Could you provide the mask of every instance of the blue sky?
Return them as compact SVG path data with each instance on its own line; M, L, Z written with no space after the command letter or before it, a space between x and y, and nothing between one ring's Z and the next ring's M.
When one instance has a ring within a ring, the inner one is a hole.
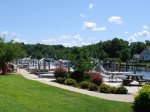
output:
M121 38L130 42L150 40L150 29L149 31L150 23L150 13L149 15L150 7L150 0L0 0L0 35L7 40L13 39L18 42L23 42L31 44L40 43L52 45L61 44L65 46L80 46L99 42L100 40L104 41L116 37Z

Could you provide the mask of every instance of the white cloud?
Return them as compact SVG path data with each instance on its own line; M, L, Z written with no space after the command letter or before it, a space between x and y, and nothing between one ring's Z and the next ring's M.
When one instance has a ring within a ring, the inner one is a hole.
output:
M89 9L93 9L94 5L95 4L91 3L89 5Z
M2 34L4 35L8 35L8 31L3 31Z
M80 17L85 18L86 16L87 15L81 14L80 13Z
M128 38L128 41L130 42L134 42L138 39L136 38L143 37L141 38L148 37L149 39L150 35L150 32L146 30L145 30L135 33Z
M96 23L94 22L85 21L83 26L84 26L85 29L94 29L96 27Z
M81 44L82 40L81 36L79 35L81 34L77 34L75 35L64 35L58 36L54 38L55 37L51 38L53 37L50 37L41 41L41 43L49 45L49 44L54 45L59 45L57 44L61 45L59 44L66 46L66 47L79 46Z
M94 37L89 37L91 38L86 39L91 42L92 41L96 40L96 38Z
M75 41L82 41L82 39L80 35L78 34L77 34L72 37Z
M128 40L131 44L131 42L136 42L136 38L132 36L128 38Z
M63 46L68 47L72 47L71 44L72 43L62 43Z
M17 37L13 39L14 42L23 43L27 44L25 43L27 43L26 40L19 38L18 39Z
M46 44L50 44L52 43L55 44L53 43L57 41L53 38L49 38L41 41L43 42L41 43Z
M150 35L149 31L145 30L143 30L143 31L135 33L133 36L136 37L150 37Z
M130 32L125 31L127 32L124 32L124 34L128 34Z
M82 46L87 45L91 45L91 43L89 42L82 42Z
M11 33L14 39L15 38L17 37L17 34L18 33L15 32Z
M62 45L66 47L80 46L84 45L88 45L96 42L96 38L95 37L91 37L83 38L80 34L77 34L73 35L64 35L58 36L54 38L55 37L51 38L53 37L50 38L46 38L48 39L42 40L43 45L44 44L48 44L47 45L49 44L54 45ZM59 39L62 38L61 40Z
M68 47L72 47L77 45L77 43L73 41L69 43L62 43L63 46Z
M83 24L83 29L91 30L96 31L105 31L106 29L106 27L102 26L104 27L97 27L96 23L95 22L85 21Z
M92 30L97 31L105 31L106 29L106 27L96 27Z
M72 37L69 35L63 35L59 38L64 39L70 39Z
M0 36L3 37L7 36L8 35L8 31L2 31L4 32L0 32Z
M112 16L108 18L108 20L110 23L119 24L123 23L123 21L121 17L117 16Z
M13 36L16 36L17 34L18 33L15 32L11 33Z
M14 42L16 42L21 43L21 39L19 38L14 38Z
M149 27L145 25L142 26L146 31Z

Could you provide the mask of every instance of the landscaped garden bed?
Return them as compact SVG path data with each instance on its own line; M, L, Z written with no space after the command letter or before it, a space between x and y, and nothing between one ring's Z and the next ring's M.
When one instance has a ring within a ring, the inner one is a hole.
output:
M100 74L95 72L95 73L90 72L88 73L83 73L79 71L75 71L71 73L68 73L64 70L66 69L61 68L57 68L54 73L55 74L56 82L58 82L58 83L67 85L76 87L92 91L95 91L103 93L118 94L127 94L128 92L127 88L126 88L123 86L116 87L107 85L103 83L103 78Z

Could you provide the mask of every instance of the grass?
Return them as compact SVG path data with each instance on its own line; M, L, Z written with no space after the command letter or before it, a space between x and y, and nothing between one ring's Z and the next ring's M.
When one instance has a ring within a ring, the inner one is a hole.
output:
M0 112L132 112L132 105L128 103L117 102L113 101L105 100L77 93L68 91L54 87L34 81L28 80L21 76L15 75L0 75Z

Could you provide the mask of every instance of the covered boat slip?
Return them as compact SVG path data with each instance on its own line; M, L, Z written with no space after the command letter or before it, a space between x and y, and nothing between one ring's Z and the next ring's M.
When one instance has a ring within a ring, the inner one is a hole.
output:
M43 58L39 60L37 59L32 59L29 57L30 58L25 58L18 60L16 64L19 65L20 68L25 68L28 72L32 74L36 74L40 77L54 77L54 72L53 74L54 70L58 67L61 67L69 71L72 71L72 68L70 68L70 61L64 60L55 60L51 58Z
M100 74L106 78L108 78L109 81L119 81L121 80L117 80L120 79L124 78L126 74L131 74L131 72L120 72L116 71L112 72L110 71L106 71L100 63L95 67L94 68L92 71L100 73Z

